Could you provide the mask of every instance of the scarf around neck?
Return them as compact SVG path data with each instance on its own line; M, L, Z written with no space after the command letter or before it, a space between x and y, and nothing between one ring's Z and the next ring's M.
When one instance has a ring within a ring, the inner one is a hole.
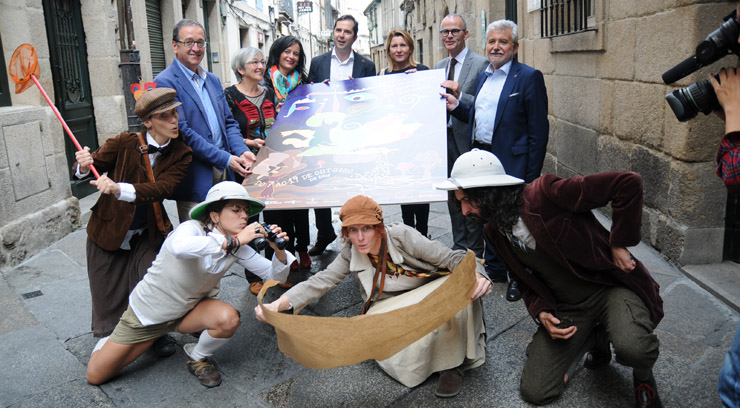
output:
M299 72L295 70L287 77L280 72L277 65L270 68L270 75L276 95L279 101L284 101L286 98L289 92L296 88L301 82L301 78Z

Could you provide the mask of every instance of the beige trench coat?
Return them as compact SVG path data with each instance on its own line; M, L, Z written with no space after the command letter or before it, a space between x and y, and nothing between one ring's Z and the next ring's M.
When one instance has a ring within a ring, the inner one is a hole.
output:
M433 373L457 367L466 370L482 365L485 361L485 328L481 301L478 299L459 312L449 321L393 356L378 363L386 373L407 387L419 385ZM346 243L337 257L327 268L295 286L285 293L297 314L307 305L338 285L350 272L360 287L361 296L365 302L372 287L372 279L375 271L368 256L360 254L350 243ZM452 250L439 242L427 239L414 229L402 224L391 224L386 226L388 237L388 249L391 260L405 269L420 271L453 270L463 259L466 251ZM447 277L440 277L412 290L394 293L384 292L382 298L371 307L367 314L382 313L417 303L442 284ZM476 272L485 277L483 265L477 264Z

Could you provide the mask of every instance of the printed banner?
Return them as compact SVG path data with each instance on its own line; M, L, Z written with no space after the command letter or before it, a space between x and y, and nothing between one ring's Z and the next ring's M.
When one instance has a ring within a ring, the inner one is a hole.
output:
M348 199L359 194L370 196L380 204L425 203L447 200L447 192L434 189L433 185L444 181L447 175L446 104L440 95L445 70L429 70L408 74L396 74L300 86L292 92L279 113L253 167L253 174L247 177L245 184L250 196L264 200L271 209L339 207Z

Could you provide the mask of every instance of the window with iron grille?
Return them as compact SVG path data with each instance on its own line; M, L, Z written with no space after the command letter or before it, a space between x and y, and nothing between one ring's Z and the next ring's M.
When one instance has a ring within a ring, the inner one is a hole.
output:
M540 0L540 12L541 34L543 38L553 37L586 31L593 30L595 22L595 0Z

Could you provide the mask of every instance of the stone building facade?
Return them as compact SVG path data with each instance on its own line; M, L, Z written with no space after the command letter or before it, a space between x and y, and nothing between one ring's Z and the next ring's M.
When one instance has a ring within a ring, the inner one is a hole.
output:
M234 82L229 57L242 46L256 46L266 53L276 37L303 30L294 20L296 3L292 0L250 0L244 1L191 0L0 0L0 53L4 60L0 72L0 135L0 268L15 265L80 226L80 213L78 199L95 190L88 185L71 181L70 167L75 149L63 131L53 112L35 86L17 95L6 71L14 50L21 44L30 43L35 47L41 71L40 82L52 101L59 109L81 144L95 149L111 137L130 128L126 106L134 107L130 87L123 75L121 51L135 48L138 52L141 82L148 82L174 58L171 44L172 30L179 19L190 18L202 22L208 29L209 52L202 65L221 78L225 86ZM318 17L332 7L328 0L317 1L314 13ZM308 34L317 39L324 27ZM316 50L323 50L321 42L315 41ZM126 17L126 4L130 5L130 17Z
M667 93L702 79L724 65L736 64L736 59L726 58L671 85L665 85L660 77L664 72L693 54L696 45L722 22L722 18L734 9L736 2L681 1L677 5L657 2L595 0L587 31L547 38L542 38L540 9L519 1L520 60L542 70L548 88L551 129L545 171L565 176L589 174L600 171L631 170L643 175L645 199L642 223L643 239L677 264L698 264L721 262L723 254L724 228L727 194L720 179L714 174L716 149L724 130L724 123L714 116L701 115L683 124L677 120L664 98Z
M703 115L684 123L678 122L664 98L667 93L700 80L724 65L736 64L734 58L726 58L671 85L662 83L661 74L692 54L698 42L719 26L723 17L734 9L736 2L689 0L666 2L583 0L566 2L588 4L586 31L543 37L540 0L505 1L501 0L374 0L365 11L371 25L372 56L379 67L385 62L383 33L395 28L407 29L416 40L416 59L429 66L446 56L438 34L440 19L447 13L460 14L465 18L470 32L467 44L473 51L484 54L485 26L514 12L517 17L520 39L519 60L542 71L545 77L549 100L550 138L544 171L564 176L583 175L601 171L634 170L644 177L645 205L642 223L644 240L677 264L699 264L721 262L723 255L727 194L720 180L714 173L714 158L724 127L717 117Z

